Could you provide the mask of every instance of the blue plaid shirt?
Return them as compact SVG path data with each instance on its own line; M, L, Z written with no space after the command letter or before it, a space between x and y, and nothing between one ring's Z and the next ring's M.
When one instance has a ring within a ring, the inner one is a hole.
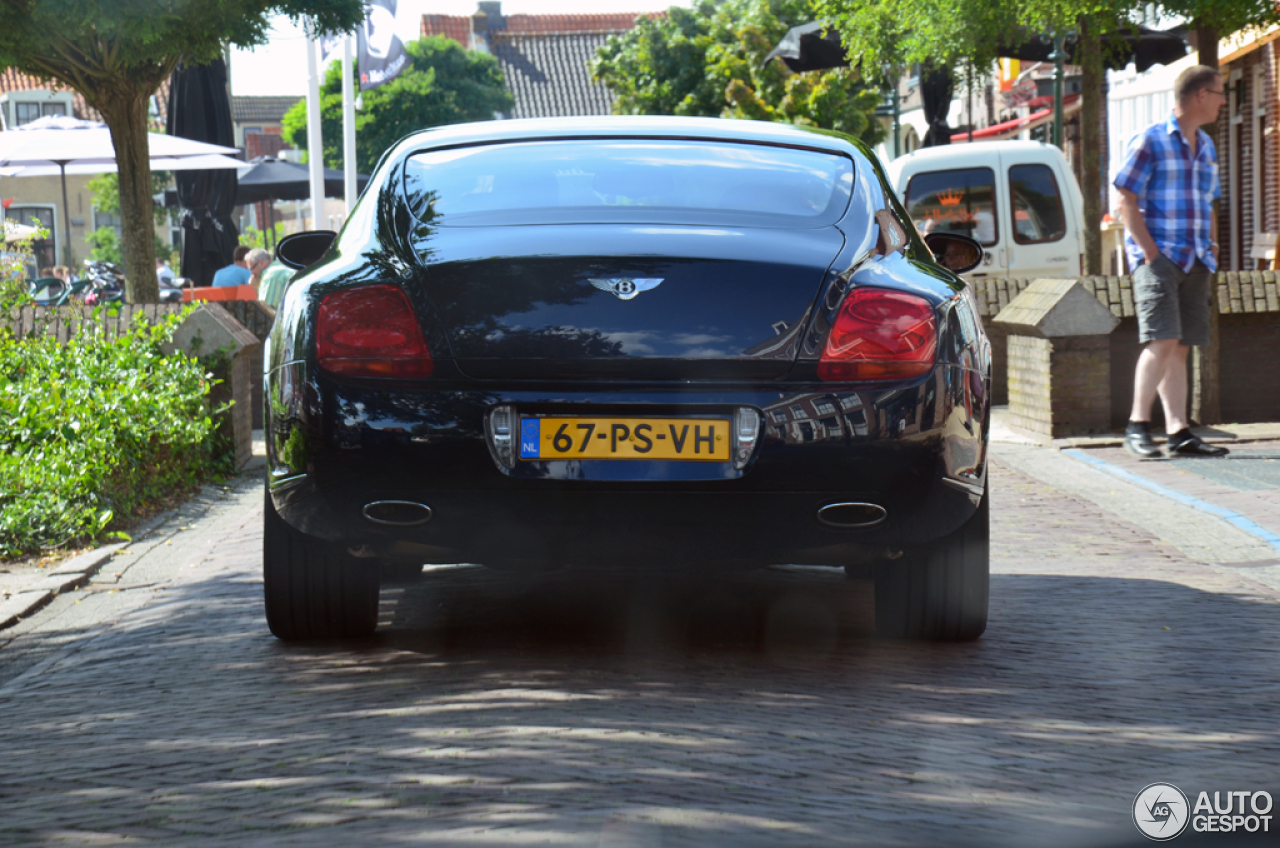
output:
M1135 194L1146 225L1159 251L1189 273L1198 257L1212 272L1218 265L1211 250L1212 202L1221 196L1215 146L1203 130L1197 130L1198 143L1194 162L1175 116L1171 113L1166 122L1154 124L1138 134L1130 141L1126 158L1112 184ZM1126 247L1131 269L1145 257L1132 235L1127 233Z

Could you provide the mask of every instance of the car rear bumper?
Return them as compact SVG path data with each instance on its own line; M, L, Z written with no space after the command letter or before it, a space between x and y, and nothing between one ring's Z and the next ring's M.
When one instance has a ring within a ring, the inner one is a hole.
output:
M973 512L974 500L968 492L938 482L920 503L887 506L882 520L870 527L830 527L818 517L824 506L848 503L876 503L867 495L816 492L764 493L557 491L547 493L472 491L317 491L302 484L276 498L282 518L306 534L345 546L355 555L390 562L443 563L464 562L542 568L554 565L652 567L703 565L710 567L754 567L780 563L844 565L931 540L961 525ZM390 500L428 506L430 519L410 526L388 526L367 519L365 507L371 502Z
M940 538L958 528L973 513L985 485L986 411L981 382L959 366L943 365L917 384L876 392L819 386L721 390L688 386L644 392L632 389L487 391L435 389L426 391L322 381L308 383L315 402L274 402L268 417L270 486L279 515L296 530L370 558L423 563L473 562L510 565L661 565L689 562L745 567L781 563L840 565ZM486 411L499 403L534 412L577 407L618 415L754 408L765 424L751 463L739 471L724 463L577 462L531 463L505 469L491 450L484 424ZM883 508L882 520L838 528L819 518L820 509L838 503L869 504L868 516ZM369 519L366 507L382 500L422 505L403 526ZM268 388L298 387L305 379L280 380L278 372Z

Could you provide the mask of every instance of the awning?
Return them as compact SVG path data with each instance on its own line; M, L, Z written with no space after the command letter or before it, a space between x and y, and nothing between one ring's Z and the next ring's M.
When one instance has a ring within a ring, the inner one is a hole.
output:
M1034 112L1027 116L1003 122L973 131L971 140L976 141L1006 140L1013 137L1024 131L1052 122L1054 109L1051 107ZM1080 100L1069 101L1064 98L1063 114L1065 119L1080 110ZM951 143L964 143L970 141L970 134L966 132L951 135Z

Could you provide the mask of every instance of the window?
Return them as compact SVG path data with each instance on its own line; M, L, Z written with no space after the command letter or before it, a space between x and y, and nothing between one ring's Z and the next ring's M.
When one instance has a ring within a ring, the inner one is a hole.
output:
M820 419L820 422L825 428L829 434L838 434L840 431L840 424L838 418L833 417L829 418Z
M797 420L809 418L807 411L798 405L790 406L790 410L793 418Z
M119 235L122 231L121 222L120 218L112 214L95 209L93 213L94 229L103 228L113 228Z
M819 401L815 403L815 410L820 415L829 415L835 413L835 406L829 401Z
M1065 237L1065 219L1060 192L1052 170L1047 165L1039 164L1012 165L1009 172L1014 241L1020 244L1032 244L1056 241Z
M33 253L37 264L40 268L56 265L56 234L54 208L47 206L19 206L13 205L6 211L5 217L22 225L43 227L50 232L49 238L32 242Z
M785 423L787 420L787 416L786 411L776 410L772 412L773 420L778 423Z
M906 207L921 234L933 232L954 232L972 237L985 246L995 245L998 241L996 221L994 174L991 168L970 168L921 173L912 177L908 184L906 195Z
M52 115L67 115L66 106L62 103L47 103L19 102L15 104L15 126L20 126L45 116Z

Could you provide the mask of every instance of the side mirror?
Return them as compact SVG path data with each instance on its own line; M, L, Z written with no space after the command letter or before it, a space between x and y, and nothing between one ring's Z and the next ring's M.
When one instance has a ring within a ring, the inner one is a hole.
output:
M276 256L285 265L294 270L303 270L321 259L332 244L338 234L332 230L318 230L297 233L281 239L276 247Z
M924 241L934 255L936 263L957 274L968 272L979 266L983 256L983 249L977 241L967 236L955 233L931 233L924 236Z

